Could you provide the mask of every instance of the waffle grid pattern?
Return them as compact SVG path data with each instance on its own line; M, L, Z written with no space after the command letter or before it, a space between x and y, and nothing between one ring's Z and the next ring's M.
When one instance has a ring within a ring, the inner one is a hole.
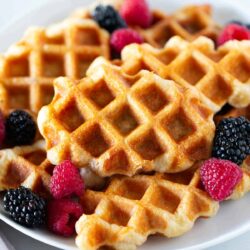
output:
M177 237L191 229L195 221L199 217L210 217L216 214L220 204L212 200L205 192L200 189L199 171L194 173L189 170L181 174L177 174L146 176L137 176L130 178L125 177L112 179L106 191L103 192L87 191L82 198L82 204L85 210L85 214L80 218L76 224L76 229L77 233L76 244L80 249L89 250L95 250L107 246L119 250L136 249L136 247L144 243L149 235L159 233L167 237Z
M182 37L185 41L192 41L201 36L206 36L216 42L218 35L220 31L220 27L216 24L212 18L211 14L212 10L210 5L191 5L181 9L177 11L172 15L168 15L158 10L153 12L153 24L147 29L139 29L139 31L144 38L145 42L156 48L160 48L164 47L165 43L174 36L178 36Z
M215 215L219 208L219 203L211 199L203 189L200 179L199 170L200 162L184 172L173 174L138 175L133 177L116 177L112 179L107 187L105 191L100 192L88 190L81 198L81 202L85 210L85 214L81 216L76 225L77 236L76 243L80 249L89 250L101 249L101 247L110 247L119 250L135 249L146 241L148 236L158 233L167 237L178 237L191 229L196 219L200 217L210 217ZM243 197L250 189L250 157L242 163L243 176L242 180L236 187L228 200L235 200Z
M230 42L216 50L212 41L206 37L201 37L190 43L178 37L172 37L163 49L156 49L148 45L131 45L126 47L122 53L122 67L125 72L129 74L135 74L142 69L146 69L154 72L165 79L171 79L183 86L197 89L201 92L203 101L215 112L219 111L225 103L229 103L237 107L243 107L249 105L250 95L250 56L249 58L250 44L248 41L238 42L239 41Z
M55 83L56 94L52 103L40 111L38 118L38 124L41 132L46 139L48 152L48 158L53 164L57 164L65 159L70 159L81 168L89 164L100 176L109 176L113 174L124 174L130 176L141 170L146 171L156 170L162 172L177 172L189 167L197 160L208 158L210 151L210 147L214 132L214 124L212 120L212 112L200 102L198 93L192 90L181 88L173 82L164 80L152 73L144 71L136 76L130 77L122 74L119 67L114 66L103 58L97 58L87 72L88 77L75 86L73 82L64 78L58 79Z
M212 15L212 6L205 4L207 5L190 5L185 7L178 10L172 14L167 14L159 10L152 10L153 19L152 23L149 28L143 29L136 27L131 27L136 29L141 34L147 44L148 43L154 47L159 48L163 47L170 38L174 36L179 36L188 41L192 41L201 36L205 36L210 38L215 41L216 41L219 33L221 29L219 25L213 20ZM88 8L83 8L76 11L70 16L73 18L85 18L92 19L91 13L97 4L95 3ZM119 11L124 1L98 1L98 3L106 4L110 4L116 7Z
M49 103L52 99L54 94L53 87L53 83L54 79L60 76L67 76L75 79L79 79L83 77L88 67L95 58L101 55L109 59L109 36L105 31L99 28L95 22L88 20L67 19L64 21L46 28L30 28L20 42L10 47L0 61L0 93L0 108L4 111L17 108L30 110L37 114L41 107Z
M52 173L54 167L46 158L45 142L41 140L37 142L33 145L29 146L16 147L12 149L6 149L0 151L0 191L6 190L12 188L17 188L22 185L26 187L43 196L49 196L49 184Z

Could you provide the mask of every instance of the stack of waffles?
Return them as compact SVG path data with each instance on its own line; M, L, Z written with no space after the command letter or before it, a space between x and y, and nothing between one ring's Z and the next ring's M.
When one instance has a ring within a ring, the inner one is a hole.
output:
M44 28L40 27L31 28L25 34L21 41L11 46L0 58L0 108L5 115L16 109L24 109L33 115L37 121L40 133L33 145L0 150L0 191L23 185L44 196L49 196L49 185L54 166L69 158L79 169L89 187L80 199L85 212L76 224L76 244L80 249L91 250L107 247L123 250L134 249L145 242L149 235L159 233L168 237L177 237L190 230L197 218L214 216L219 208L219 203L215 201L205 192L200 179L199 169L203 161L210 158L215 130L215 123L225 117L243 115L250 118L250 41L232 41L216 49L214 43L221 28L212 19L210 6L188 6L171 15L155 10L152 25L146 29L136 28L147 43L141 45L133 44L124 48L119 61L111 61L112 57L109 46L109 34L91 18L91 8L79 9L62 22ZM243 177L229 199L236 199L245 195L250 189L250 161L248 157L242 165ZM230 104L230 108L216 115L224 106ZM115 7L119 8L121 1L112 1Z

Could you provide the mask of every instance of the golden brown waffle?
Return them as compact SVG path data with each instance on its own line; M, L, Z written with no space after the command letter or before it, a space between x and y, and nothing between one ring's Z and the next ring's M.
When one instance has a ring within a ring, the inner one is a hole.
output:
M50 177L52 174L53 166L46 158L45 142L41 140L30 146L14 147L16 148L1 150L0 153L0 191L6 190L12 188L16 188L21 185L31 189L35 192L47 196L49 193L49 187Z
M167 81L148 71L142 71L135 76L128 76L122 73L120 67L113 65L103 58L97 58L87 72L88 77L84 79L78 84L65 78L60 78L55 81L55 96L51 104L41 109L38 118L38 124L40 131L46 140L48 153L48 158L53 164L57 164L66 159L71 159L78 167L85 167L90 165L93 170L102 176L109 176L115 174L133 175L139 171L149 171L154 170L162 172L178 172L190 167L195 161L208 158L210 154L211 144L214 134L213 112L201 103L199 93L193 89L180 87L171 81Z
M233 193L229 198L230 199L234 199L232 200L238 199L242 197L247 193L250 191L250 156L248 157L247 157L245 161L242 163L241 167L243 171L243 177L241 181L236 187Z
M200 217L211 217L215 215L219 207L219 203L211 199L200 187L200 179L198 171L189 170L185 172L177 174L168 174L164 175L158 174L152 176L140 175L132 177L119 177L112 179L106 190L102 192L98 192L87 190L81 200L85 213L81 217L76 224L76 229L77 233L76 244L81 250L93 250L100 249L107 246L119 250L131 250L144 243L149 235L159 233L167 237L176 237L181 235L190 230L193 226L196 219Z
M153 10L152 14L153 18L152 24L149 28L145 29L141 29L137 27L132 27L137 29L143 37L146 43L148 43L155 47L159 48L163 47L170 38L174 36L179 36L188 41L192 41L201 36L206 36L216 41L219 33L221 29L217 23L213 20L212 15L212 9L210 5L191 5L180 9L171 15L170 15L158 10ZM77 10L73 13L71 17L84 18L92 18L91 13L94 7L99 3L110 4L119 10L123 2L119 0L118 1L112 0L110 1L98 1L88 8L81 8Z
M200 217L210 217L215 215L219 207L219 203L211 199L206 192L203 191L202 185L200 180L199 169L200 164L196 164L191 168L181 173L171 174L139 175L132 177L116 177L112 179L106 190L99 192L87 190L81 200L85 213L76 224L76 229L77 233L76 244L80 249L89 250L95 250L100 248L106 246L119 250L136 249L136 247L144 243L149 235L159 233L167 237L178 237L191 229L196 219ZM242 166L243 172L243 178L234 190L232 194L228 199L239 199L250 191L250 162L245 161Z
M214 43L209 38L201 37L191 43L186 41L179 37L175 37L170 39L163 49L156 49L147 44L140 45L134 44L127 46L122 52L122 68L128 74L137 74L140 70L145 69L152 71L159 75L165 79L171 79L183 86L187 86L198 89L202 95L202 99L210 108L216 112L220 110L223 105L228 102L235 107L244 107L250 104L250 41L235 41L229 42L217 50L214 47Z
M60 23L44 28L33 28L29 29L23 39L18 43L10 47L5 54L0 60L0 95L0 107L2 110L19 109L26 109L37 113L41 107L49 103L54 95L53 88L53 81L56 77L63 76L67 76L75 79L79 79L83 77L87 68L94 59L101 55L109 59L109 35L97 25L94 21L79 19L73 20L66 20Z
M153 24L147 29L139 29L139 31L144 38L145 42L150 44L154 47L159 48L163 48L167 41L174 36L179 36L188 41L192 41L201 36L205 36L210 38L214 41L216 41L220 31L220 27L213 19L211 15L212 13L212 9L210 5L190 5L192 6L187 6L177 11L172 15L167 15L159 10L153 12Z

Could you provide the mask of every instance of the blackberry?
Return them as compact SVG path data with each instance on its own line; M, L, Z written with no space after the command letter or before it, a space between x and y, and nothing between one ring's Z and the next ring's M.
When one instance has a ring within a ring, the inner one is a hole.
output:
M250 154L250 121L243 117L238 117L236 118L227 118L222 120L218 125L216 129L212 154L214 157L222 159L229 160L239 165L243 162L246 157Z
M18 223L25 226L30 227L35 227L44 224L45 220L45 207L46 205L44 200L35 194L29 189L21 186L17 189L12 189L8 190L4 196L4 208L8 213L11 218Z
M25 145L32 144L34 141L36 133L36 124L30 114L22 110L17 110L15 111L14 111L7 117L6 122L6 137L7 143L15 146L16 145Z
M243 26L244 26L246 25L242 22L237 20L233 20L228 23L229 24L235 24Z
M250 24L241 22L242 21L235 20L230 21L228 24L236 24L241 26L245 26L246 28L250 29Z
M120 15L112 6L108 5L106 6L102 5L98 5L95 9L92 16L93 16L94 19L100 26L101 27L105 29L111 33L115 30L120 28L124 28L128 26L126 24L125 22Z

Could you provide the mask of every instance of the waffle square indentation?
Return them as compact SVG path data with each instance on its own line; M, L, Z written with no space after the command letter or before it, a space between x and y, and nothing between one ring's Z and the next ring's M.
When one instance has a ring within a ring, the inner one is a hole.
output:
M177 142L179 142L185 139L190 135L194 133L195 129L195 126L185 113L183 109L180 109L172 115L164 119L163 120L162 122L163 126L171 137Z
M136 138L134 141L130 142L131 146L140 156L146 160L152 160L163 154L164 151L162 147L159 143L159 141L154 131L151 129L145 134L138 137L140 138Z
M43 76L48 77L54 77L65 76L64 64L64 60L62 56L61 55L57 55L45 54L43 56L44 65L43 66Z
M151 84L153 85L150 85L146 88L142 90L141 89L139 94L138 92L137 94L141 102L153 113L157 113L167 105L168 101L165 95L161 89L155 85Z
M134 179L130 178L132 179L125 179L117 189L115 190L115 194L119 195L126 198L134 200L140 200L142 199L150 184L146 181L142 180L138 180Z
M230 84L225 81L221 76L217 75L210 81L209 80L209 84L205 84L202 88L201 86L201 91L210 99L216 103L218 104L222 104L229 99L233 91L233 90Z
M86 134L82 137L79 136L78 140L77 140L79 144L83 146L83 148L87 151L94 157L98 157L111 147L107 138L98 124L95 124L86 129L85 133Z
M178 207L181 201L180 197L179 197L171 190L167 188L162 186L158 186L153 194L152 193L151 202L152 204L159 208L167 211L171 213L174 213Z
M131 212L130 209L132 209L127 203L126 205L128 206L123 206L123 204L119 204L113 201L109 201L107 205L107 208L109 212L106 211L105 216L104 214L103 219L107 221L111 224L115 224L121 226L127 226L128 223L131 217L130 212Z
M205 76L206 72L205 70L195 58L191 56L186 59L181 63L176 72L188 83L192 85L195 85Z
M115 97L105 82L106 81L100 81L100 82L96 84L91 88L87 89L85 92L88 98L100 109L104 108L105 107L112 101L116 98Z
M113 112L107 117L118 131L123 135L125 136L129 134L132 131L137 128L138 124L138 122L130 107L127 105L126 105L119 108Z
M206 24L204 24L199 15L195 14L192 14L194 15L188 17L183 20L179 21L179 24L190 34L195 34L203 30L206 26Z
M235 58L234 56L226 66L226 70L236 78L240 81L244 83L248 81L250 77L250 62L242 55L237 55Z
M28 55L26 57L10 60L8 63L6 73L8 78L9 77L28 77L30 74L29 64Z
M176 35L177 35L177 33L173 27L168 23L161 25L161 29L158 29L161 31L156 34L155 35L155 39L154 39L156 43L160 45L160 47L164 47L164 46L169 39Z
M99 36L98 31L90 28L78 28L78 29L75 33L75 44L78 45L83 45L96 46L100 45L100 40Z
M77 106L76 102L74 100L69 103L61 110L57 116L60 120L67 131L71 132L73 131L82 125L84 122L85 121Z
M28 87L26 86L18 86L20 87L14 86L6 86L6 88L8 92L8 101L10 109L30 109L30 104L29 106L30 101L29 94L30 92Z

